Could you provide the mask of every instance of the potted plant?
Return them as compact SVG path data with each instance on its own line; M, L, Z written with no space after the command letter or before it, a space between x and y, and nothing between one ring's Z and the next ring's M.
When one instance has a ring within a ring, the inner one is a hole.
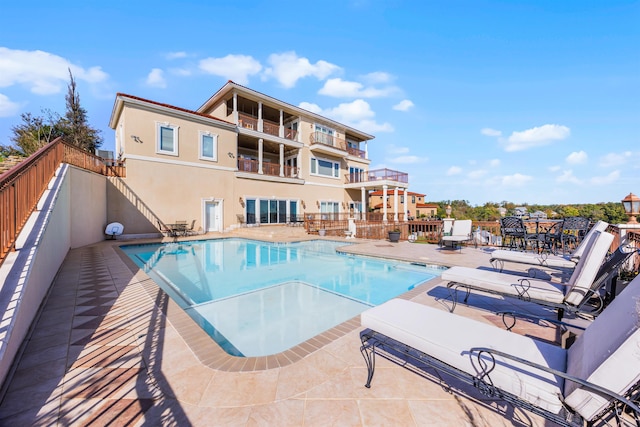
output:
M399 229L395 229L388 232L388 237L390 242L398 242L400 237L401 232Z

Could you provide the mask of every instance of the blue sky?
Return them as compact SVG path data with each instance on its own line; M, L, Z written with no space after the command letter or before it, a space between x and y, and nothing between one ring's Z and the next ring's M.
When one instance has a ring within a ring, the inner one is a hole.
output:
M56 1L3 2L0 8L0 144L9 145L12 126L20 123L20 113L49 109L63 114L69 66L76 78L83 107L88 111L90 123L103 131L104 149L114 149L114 133L107 126L117 91L195 110L229 79L294 105L314 111L377 136L369 145L372 169L387 168L409 173L410 190L427 194L427 201L463 199L475 205L506 200L516 203L590 203L619 201L630 192L640 194L640 2L619 0L505 1L442 1L360 0L219 2L215 1L143 1L78 2Z

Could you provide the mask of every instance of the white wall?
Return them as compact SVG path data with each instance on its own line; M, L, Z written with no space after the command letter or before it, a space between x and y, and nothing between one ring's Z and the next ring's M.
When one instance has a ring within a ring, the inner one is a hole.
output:
M46 296L56 274L70 248L94 243L105 239L104 231L106 219L106 177L63 164L49 184L49 189L45 192L21 233L16 243L16 251L10 254L0 268L0 312L2 316L0 327L0 385L4 382L10 370L14 359Z

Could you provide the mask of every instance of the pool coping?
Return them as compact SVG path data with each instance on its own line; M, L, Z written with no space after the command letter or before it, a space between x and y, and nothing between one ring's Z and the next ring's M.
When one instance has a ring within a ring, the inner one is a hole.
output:
M115 245L114 249L124 263L131 271L134 276L140 277L139 283L152 301L156 300L158 295L166 296L167 306L163 309L158 307L201 363L210 368L222 371L233 372L246 372L261 371L288 366L301 360L336 340L356 330L361 327L360 314L329 329L285 351L268 356L246 357L232 356L225 351L169 296L121 249L119 245ZM395 298L410 300L431 288L430 282L434 280L441 280L439 275L418 285Z

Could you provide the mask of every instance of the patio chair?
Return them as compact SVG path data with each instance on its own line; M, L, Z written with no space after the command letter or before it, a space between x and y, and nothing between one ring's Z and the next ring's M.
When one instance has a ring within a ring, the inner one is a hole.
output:
M620 295L576 340L570 348L565 349L541 340L507 331L491 325L407 300L394 299L361 313L361 350L368 372L365 387L370 388L374 374L376 354L445 386L447 391L459 386L458 380L475 388L491 399L501 399L562 426L607 425L640 425L640 308L638 302L640 295L640 277L632 282ZM504 410L504 416L514 416L512 411Z
M194 230L196 219L192 220L191 224L185 231L185 236L188 236L196 234L196 233Z
M561 250L563 255L571 250L571 248L576 247L583 241L589 228L590 220L584 217L568 217L563 220L556 228L549 231L546 236L545 247L546 249L555 254Z
M598 221L589 231L573 253L562 256L544 252L542 253L522 252L499 249L492 252L490 260L491 265L497 270L502 271L504 267L504 262L509 262L534 265L551 268L562 268L573 269L576 265L584 252L586 243L595 231L606 231L609 224L603 221Z
M568 281L564 283L555 282L491 271L456 266L444 271L441 276L446 282L452 297L452 312L457 305L458 289L462 288L467 292L464 300L466 304L471 291L478 291L522 300L557 309L558 320L561 320L565 312L581 312L595 315L603 308L604 302L598 292L608 279L615 275L620 264L619 257L611 257L603 265L614 236L610 233L595 231L587 242L584 252ZM591 298L595 298L597 303L595 307L584 307Z
M508 247L513 250L516 249L526 249L525 239L526 233L526 228L522 219L523 218L512 216L504 217L499 219L502 242L503 247Z
M461 249L461 245L463 242L467 242L471 240L472 224L472 220L454 220L452 228L450 235L444 235L439 243L441 247L457 248Z

